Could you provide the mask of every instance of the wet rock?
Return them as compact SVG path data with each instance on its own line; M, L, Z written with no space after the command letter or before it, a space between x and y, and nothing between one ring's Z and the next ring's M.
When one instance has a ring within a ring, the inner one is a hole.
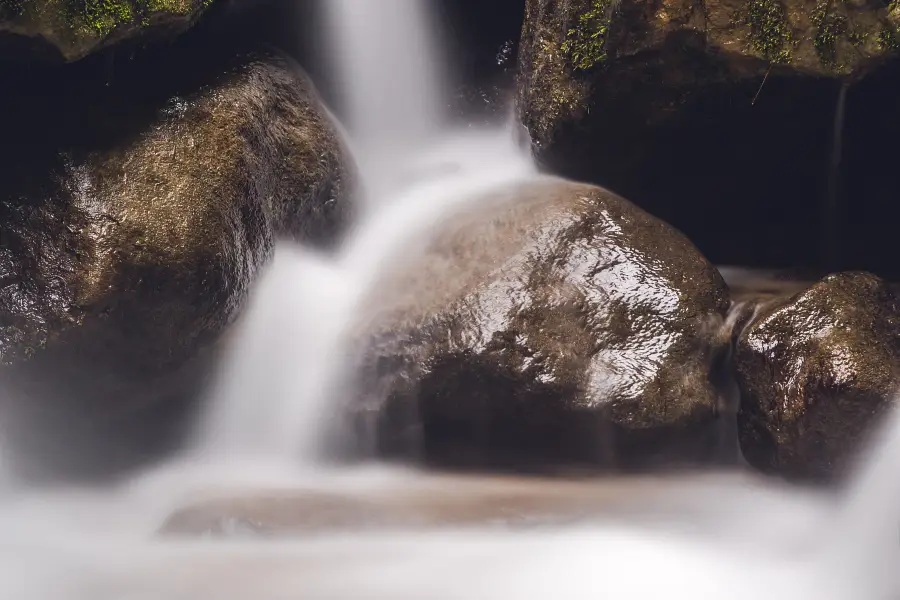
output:
M739 264L781 268L787 265L818 266L819 229L809 226L810 214L819 214L825 198L836 104L842 81L855 81L898 48L900 12L884 3L805 2L800 0L721 0L660 2L591 0L529 0L520 48L519 117L531 132L537 157L554 173L610 188L683 231L715 264ZM752 207L733 220L733 206ZM756 244L760 236L767 238L768 244ZM872 198L884 197L889 188Z
M189 28L204 10L212 4L214 0L0 0L0 58L75 61L103 48L125 41L142 41L170 38Z
M900 317L897 300L884 281L868 273L852 272L831 275L791 298L773 301L760 307L738 339L735 358L738 383L742 393L739 423L741 449L749 463L762 470L794 477L827 478L841 472L872 425L893 402L900 379Z
M5 98L4 114L19 115L0 142L0 313L0 379L5 403L15 410L4 423L32 457L66 458L77 451L52 451L42 445L56 439L74 449L110 442L112 433L125 445L139 438L162 438L149 412L182 405L197 384L191 361L201 360L240 312L252 282L271 255L276 237L288 237L323 246L332 243L349 219L347 198L353 170L336 130L307 79L282 59L266 54L246 54L228 62L162 68L160 78L144 71L122 86L62 95L39 93ZM49 427L48 439L16 421L20 417ZM119 452L105 448L103 459L119 460Z
M784 491L770 480L752 473L721 474L663 477L589 478L585 479L431 474L418 473L413 477L398 478L387 485L358 485L333 490L319 483L317 489L286 489L279 492L251 491L196 501L174 511L158 530L162 536L268 537L306 537L345 532L431 530L465 527L488 527L520 530L574 525L612 516L633 522L650 519L658 526L663 520L682 528L687 521L700 533L721 537L748 527L747 519L737 522L733 517L736 507L746 504L778 503L783 510L772 513L750 512L781 521L778 528L756 529L753 533L778 536L783 542L792 530L818 524L825 506L814 503L815 497L792 496L798 501L797 511L785 511ZM728 510L711 511L703 500L715 497L727 501ZM751 488L756 492L749 500L746 489Z
M718 331L728 305L727 291L719 274L680 233L605 189L547 178L539 179L490 194L465 213L443 223L426 250L411 257L372 295L374 333L363 351L361 397L355 407L358 426L375 432L377 451L389 456L416 456L441 465L538 469L556 465L631 468L709 460L718 450L722 405L709 377L711 360L727 344Z

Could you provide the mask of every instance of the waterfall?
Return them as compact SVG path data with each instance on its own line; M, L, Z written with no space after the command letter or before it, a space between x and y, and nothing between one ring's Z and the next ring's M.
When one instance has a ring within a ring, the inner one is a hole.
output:
M320 0L327 7L330 52L336 63L351 136L371 203L344 246L330 256L283 244L254 295L247 314L229 342L231 348L189 451L149 473L141 473L113 488L81 490L39 490L0 498L0 598L12 600L119 600L124 597L163 600L405 599L466 600L473 598L655 600L890 600L894 594L900 496L900 414L894 418L878 456L838 507L831 497L738 480L702 486L688 478L654 482L654 488L629 488L634 496L610 494L630 480L597 481L597 519L565 524L514 531L486 524L464 529L452 520L460 507L515 512L516 501L539 507L544 485L560 497L560 480L530 480L511 493L508 480L481 479L467 487L452 477L415 473L381 479L359 478L360 471L321 468L319 460L330 414L341 401L339 384L349 378L347 338L370 290L404 255L421 253L432 232L451 212L465 210L485 194L537 177L531 159L516 143L510 130L449 132L441 121L442 73L426 0ZM274 519L287 514L333 521L333 505L351 499L358 529L334 529L293 539L245 539L216 542L154 537L169 515L210 495L216 500L234 501L239 510L275 491ZM448 523L382 530L366 511L369 494L378 500L367 508L393 505L401 511L423 502ZM663 499L642 516L631 503L652 496ZM314 502L291 505L291 495Z
M449 214L493 189L537 176L530 155L516 143L512 128L455 131L447 128L442 119L443 60L434 43L439 38L424 0L328 0L325 4L328 47L340 79L340 98L346 106L350 143L359 162L368 202L361 221L335 257L318 255L301 248L280 246L274 263L261 281L218 384L213 388L192 451L205 460L243 460L254 457L310 467L318 463L327 440L329 418L340 401L340 384L353 374L345 342L363 298L397 259L427 241L427 232Z
M446 99L444 67L446 63L439 51L439 36L427 3L419 0L329 0L324 3L329 56L336 72L345 123L352 137L366 184L374 196L381 196L390 180L392 170L441 134L444 115L442 102Z
M838 225L840 190L840 174L843 151L844 124L846 111L846 101L850 85L850 81L846 81L841 84L838 94L832 129L832 143L826 187L826 199L824 215L825 228L824 235L824 268L829 271L839 269L839 234Z

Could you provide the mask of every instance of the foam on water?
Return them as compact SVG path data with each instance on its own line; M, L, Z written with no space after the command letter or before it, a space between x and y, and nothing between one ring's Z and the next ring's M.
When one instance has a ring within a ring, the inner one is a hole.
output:
M326 256L283 245L253 297L189 450L171 461L109 488L29 490L17 487L0 494L0 600L131 600L458 599L546 600L550 598L666 599L885 600L896 597L900 492L900 423L893 423L856 485L842 497L728 479L662 481L652 491L635 487L633 493L656 498L657 510L598 513L578 525L519 531L481 527L410 528L323 534L292 540L233 539L226 542L161 538L155 535L172 512L194 502L240 494L324 491L353 498L395 494L399 499L414 490L437 503L460 491L460 479L380 467L338 471L319 462L325 425L347 366L346 333L365 295L391 268L402 268L402 257L417 251L442 219L490 192L537 177L530 159L516 146L508 130L457 134L441 130L441 61L436 58L426 0L327 0L328 22L345 89L348 118L368 192L368 212L338 254ZM628 480L597 484L629 487ZM555 482L534 482L535 490Z

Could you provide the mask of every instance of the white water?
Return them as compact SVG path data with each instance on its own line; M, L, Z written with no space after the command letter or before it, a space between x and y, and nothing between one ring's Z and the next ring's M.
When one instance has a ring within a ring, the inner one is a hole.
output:
M390 530L323 533L296 540L191 541L155 538L155 532L172 512L193 501L222 495L327 492L350 499L395 498L402 514L408 503L464 502L483 493L490 481L465 484L458 479L378 468L338 471L317 466L330 409L341 399L346 334L360 303L371 285L428 239L430 228L484 192L535 176L532 166L504 131L459 135L440 131L439 63L425 43L432 38L422 0L327 0L333 33L342 62L352 130L374 208L337 256L320 256L298 248L284 246L260 286L191 448L183 456L112 489L13 490L0 503L0 600L126 600L465 599L546 600L550 598L668 599L885 600L897 597L895 572L900 544L900 424L893 424L874 461L839 505L829 496L723 479L662 481L649 490L626 482L598 483L600 487L625 490L626 499L657 501L657 509L605 510L603 505L584 524L521 532L482 526L406 527ZM537 481L517 488L522 498L543 494L558 483ZM498 500L486 495L478 510L490 509Z
M417 0L329 0L323 3L331 39L328 53L337 73L343 96L345 123L362 160L361 168L366 185L379 199L387 195L392 173L398 165L406 164L409 158L434 142L442 132L444 113L442 102L448 97L443 88L445 79L438 49L438 37L427 3Z

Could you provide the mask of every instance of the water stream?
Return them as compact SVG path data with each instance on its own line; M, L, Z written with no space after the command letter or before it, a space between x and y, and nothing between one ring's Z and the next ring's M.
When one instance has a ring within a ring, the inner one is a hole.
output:
M320 461L348 362L347 334L366 294L381 277L427 240L433 226L490 190L536 177L535 169L508 129L455 132L442 126L440 60L425 0L328 0L328 25L342 79L350 134L366 179L368 210L345 246L335 255L320 255L299 247L283 245L257 290L189 447L182 455L111 488L27 489L13 485L0 498L0 598L12 600L104 600L471 599L545 600L551 598L667 599L886 600L895 596L900 494L900 424L892 424L871 465L844 498L734 475L571 482L440 475L376 466L337 469ZM218 536L214 539L159 535L168 527Z

